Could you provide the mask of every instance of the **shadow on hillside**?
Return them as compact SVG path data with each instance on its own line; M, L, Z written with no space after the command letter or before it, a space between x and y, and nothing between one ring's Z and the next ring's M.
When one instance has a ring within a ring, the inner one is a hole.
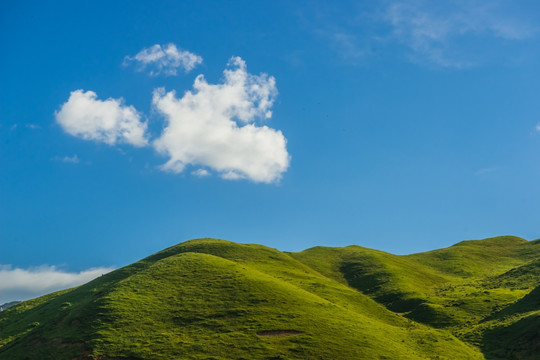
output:
M519 300L509 305L502 309L498 312L485 319L487 321L495 319L502 319L506 317L518 314L523 314L534 311L540 310L540 286L538 286L529 293Z
M383 305L388 309L394 312L400 313L411 320L438 328L453 325L453 319L443 312L438 305L428 303L425 299L417 297L416 294L412 294L396 289L392 289L392 286L388 286L389 281L388 276L382 272L365 272L362 264L358 262L344 262L340 269L349 286L369 296L377 302Z
M538 360L540 352L540 315L536 314L531 316L526 317L506 327L499 327L485 332L483 338L483 345L481 349L487 360L498 360L503 359L511 360L515 359L524 360Z

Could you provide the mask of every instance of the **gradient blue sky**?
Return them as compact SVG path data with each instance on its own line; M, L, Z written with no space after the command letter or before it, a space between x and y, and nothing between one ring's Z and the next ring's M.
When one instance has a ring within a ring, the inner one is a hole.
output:
M75 284L86 269L123 266L161 249L192 238L213 237L248 243L258 243L293 252L317 245L340 246L355 244L400 254L443 248L461 240L511 234L531 240L540 237L540 7L535 1L388 1L359 2L353 1L131 1L53 2L31 1L4 2L0 8L0 265L4 294L21 297L43 271L70 276ZM256 119L254 124L283 132L290 161L269 183L247 179L229 180L209 166L210 176L195 176L196 164L177 174L160 168L169 158L155 150L153 144L166 126L165 118L152 101L153 90L162 87L181 98L201 73L209 84L223 84L223 73L233 55L244 59L248 73L258 77L262 73L275 78L277 91L270 119ZM73 90L95 91L99 100L123 98L124 106L133 106L147 126L147 146L136 147L120 141L112 144L71 135L58 122L57 115ZM176 76L152 65L143 68L133 59L136 54L155 45L170 44L203 58L191 72L178 67ZM24 273L26 281L14 275Z

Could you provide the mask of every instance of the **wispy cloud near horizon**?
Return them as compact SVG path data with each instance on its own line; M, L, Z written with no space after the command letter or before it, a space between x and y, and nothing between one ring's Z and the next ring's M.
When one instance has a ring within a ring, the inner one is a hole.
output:
M21 301L26 300L47 294L52 292L77 286L83 284L116 269L111 267L100 267L88 269L80 272L69 272L60 270L55 266L49 266L45 265L38 267L26 269L18 268L14 268L10 265L0 265L0 304L12 301Z

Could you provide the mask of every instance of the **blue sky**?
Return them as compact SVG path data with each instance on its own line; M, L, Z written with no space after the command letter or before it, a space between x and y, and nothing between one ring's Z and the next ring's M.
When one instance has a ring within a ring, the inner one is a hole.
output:
M84 282L96 274L124 265L179 242L198 237L216 237L244 243L259 243L287 251L296 251L317 245L340 246L355 244L400 254L443 248L461 240L511 234L532 240L540 237L540 54L540 5L534 1L373 1L363 6L354 1L247 2L190 1L40 2L21 1L3 4L0 13L0 236L0 303Z

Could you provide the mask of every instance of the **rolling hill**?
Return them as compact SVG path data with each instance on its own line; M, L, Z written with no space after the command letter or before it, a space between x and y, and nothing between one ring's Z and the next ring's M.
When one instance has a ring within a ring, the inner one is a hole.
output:
M173 246L76 288L62 291L24 302L0 313L0 359L98 359L102 360L177 359L539 359L540 348L540 242L507 236L482 240L462 242L448 248L423 253L401 256L356 246L340 248L316 247L297 253L289 253L254 244L241 244L215 239L192 240Z

